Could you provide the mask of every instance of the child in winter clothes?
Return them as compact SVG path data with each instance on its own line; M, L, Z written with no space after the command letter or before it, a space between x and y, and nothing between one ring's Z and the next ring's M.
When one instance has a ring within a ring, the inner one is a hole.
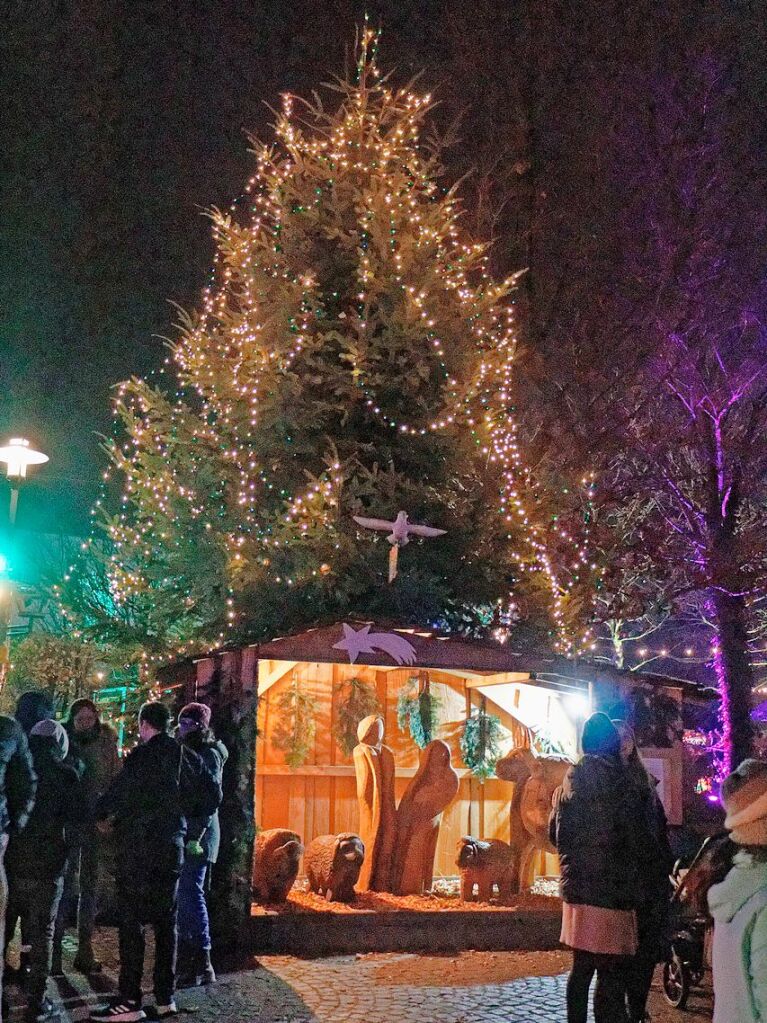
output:
M727 814L725 824L738 848L731 868L722 882L711 887L708 894L709 909L714 919L713 965L715 1007L713 1023L767 1023L767 762L746 759L723 783L722 796Z
M30 970L27 986L28 1003L26 1018L31 1021L47 1020L53 1013L53 1007L45 997L46 982L50 972L55 919L63 888L63 877L71 831L78 827L84 811L78 772L65 762L69 745L66 730L55 721L47 719L33 725L29 737L29 744L38 780L37 796L27 827L10 843L7 862L9 882L8 928L12 932L19 917L27 924L24 929L30 942Z

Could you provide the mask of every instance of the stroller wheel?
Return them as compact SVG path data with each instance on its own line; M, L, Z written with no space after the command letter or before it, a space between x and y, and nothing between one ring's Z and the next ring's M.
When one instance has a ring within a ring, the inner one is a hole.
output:
M674 1007L684 1009L690 993L691 978L689 969L680 958L677 953L673 953L671 959L664 963L662 981L665 998Z

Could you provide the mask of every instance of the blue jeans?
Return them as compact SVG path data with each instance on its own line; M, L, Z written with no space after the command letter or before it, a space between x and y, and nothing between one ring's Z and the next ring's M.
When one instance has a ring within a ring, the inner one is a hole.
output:
M208 862L197 858L187 858L184 863L180 878L178 901L178 929L180 941L191 945L196 949L211 949L210 929L205 887Z

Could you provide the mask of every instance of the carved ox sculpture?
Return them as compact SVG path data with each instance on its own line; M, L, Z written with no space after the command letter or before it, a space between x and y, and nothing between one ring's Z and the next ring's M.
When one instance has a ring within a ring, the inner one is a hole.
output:
M548 839L548 823L552 807L552 795L562 783L568 769L571 765L570 761L559 758L538 758L528 749L513 751L496 763L496 776L501 779L514 782L515 787L510 809L510 844L512 851L512 877L516 890L522 891L534 882L534 858L537 851L556 852Z

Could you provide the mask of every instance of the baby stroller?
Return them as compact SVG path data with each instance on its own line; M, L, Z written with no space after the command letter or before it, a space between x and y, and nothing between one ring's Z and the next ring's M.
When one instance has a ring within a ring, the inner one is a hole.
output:
M681 860L675 864L671 877L673 888L670 911L670 941L666 960L663 965L662 986L666 1000L674 1007L684 1010L692 988L700 984L704 976L706 967L708 939L712 922L707 911L706 896L709 887L723 878L731 862L733 846L725 833L706 839L689 866L685 868Z

